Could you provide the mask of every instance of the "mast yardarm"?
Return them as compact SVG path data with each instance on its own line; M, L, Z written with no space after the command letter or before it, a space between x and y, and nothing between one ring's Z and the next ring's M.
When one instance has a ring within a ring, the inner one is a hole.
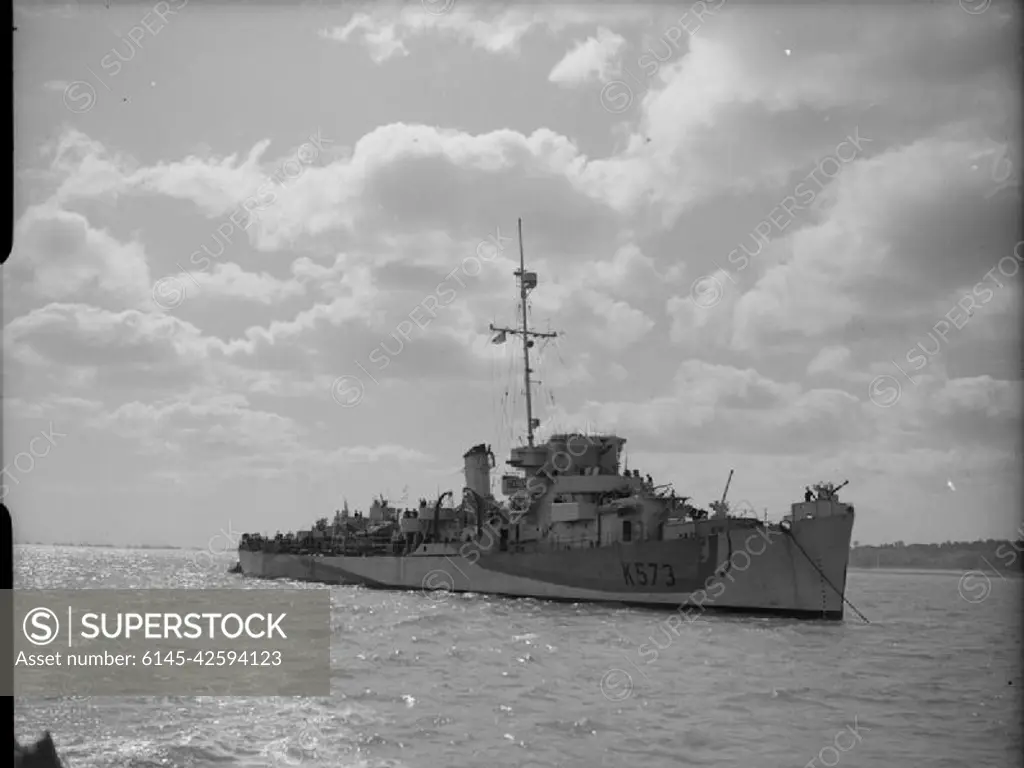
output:
M529 349L533 346L532 338L556 338L556 333L531 331L528 326L527 301L529 292L537 286L537 272L526 272L525 267L522 231L522 218L518 222L518 230L520 257L520 268L514 272L519 282L522 328L500 327L490 324L490 330L499 334L493 339L493 343L503 343L507 334L518 335L522 337L524 360L524 380L528 429L527 433L529 446L534 447L534 430L541 422L533 417L532 402L532 385Z

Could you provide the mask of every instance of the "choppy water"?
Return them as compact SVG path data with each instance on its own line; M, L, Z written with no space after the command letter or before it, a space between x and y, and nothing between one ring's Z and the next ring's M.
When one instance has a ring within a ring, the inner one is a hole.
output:
M287 763L330 766L457 767L744 766L800 768L812 760L827 766L1016 766L1021 752L1021 580L946 573L851 572L848 596L873 623L867 626L850 613L842 624L708 616L666 634L666 614L641 610L466 596L435 599L425 595L333 586L332 696L314 699L192 697L20 699L16 702L16 732L24 741L48 728L71 766L263 766ZM17 588L148 588L187 587L294 589L295 583L254 581L225 573L234 559L195 562L195 552L25 547L16 549Z

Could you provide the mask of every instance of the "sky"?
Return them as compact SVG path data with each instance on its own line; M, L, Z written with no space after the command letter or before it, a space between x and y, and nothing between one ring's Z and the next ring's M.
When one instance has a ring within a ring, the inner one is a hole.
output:
M628 465L704 505L720 496L731 469L730 501L779 519L815 481L849 482L841 497L856 507L855 541L930 542L1012 536L1020 527L1020 107L1019 11L1007 2L749 5L732 0L674 4L508 4L443 0L391 4L217 4L169 0L152 4L15 4L15 241L3 274L3 486L18 540L202 546L227 532L295 530L343 506L365 509L378 492L399 505L462 487L462 454L477 442L492 444L500 467L526 432L520 346L493 343L489 326L517 323L518 218L528 269L539 275L528 313L534 328L559 334L532 349L539 437L577 428L625 437Z

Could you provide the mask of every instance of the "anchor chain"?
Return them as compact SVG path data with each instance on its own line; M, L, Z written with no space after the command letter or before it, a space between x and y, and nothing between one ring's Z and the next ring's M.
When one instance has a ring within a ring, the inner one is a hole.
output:
M849 606L854 613L866 623L871 623L845 596L831 581L825 574L815 561L813 560L796 539L791 530L791 526L787 521L783 521L780 525L781 530L787 535L798 549L819 574L826 584L832 588L841 598L845 604Z

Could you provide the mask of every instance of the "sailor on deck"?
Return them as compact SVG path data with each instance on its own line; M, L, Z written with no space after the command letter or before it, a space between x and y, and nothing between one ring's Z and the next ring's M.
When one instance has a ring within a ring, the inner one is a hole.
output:
M805 502L809 502L813 500L814 495L812 491L809 486L805 486Z

